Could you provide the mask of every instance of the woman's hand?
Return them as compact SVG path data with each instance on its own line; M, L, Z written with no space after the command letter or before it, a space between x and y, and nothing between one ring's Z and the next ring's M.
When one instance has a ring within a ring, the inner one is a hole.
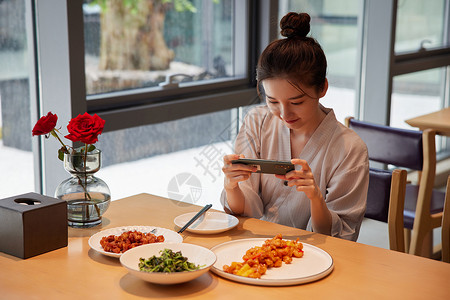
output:
M291 162L296 165L300 165L302 169L288 172L286 175L276 175L276 177L287 181L287 186L296 186L297 191L304 192L307 197L312 201L323 198L319 188L316 183L311 169L306 161L301 159L292 159Z
M293 164L301 166L301 170L295 170L290 172L285 175L276 175L277 178L283 179L288 181L288 186L296 186L297 191L304 192L306 196L310 199L311 207L311 219L313 231L329 235L331 234L332 220L331 214L324 200L322 193L316 183L311 169L306 161L301 159L292 159L291 161Z
M244 155L230 154L232 155L225 155L223 159L224 163L222 170L225 176L225 180L224 185L225 189L233 189L238 186L238 182L248 180L253 172L258 168L243 164L232 164L231 161L240 158L244 158Z

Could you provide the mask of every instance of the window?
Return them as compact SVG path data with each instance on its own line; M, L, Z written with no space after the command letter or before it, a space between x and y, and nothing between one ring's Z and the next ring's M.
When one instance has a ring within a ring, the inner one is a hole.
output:
M442 68L438 69L434 69L393 77L393 88L391 110L391 118L390 122L391 126L412 129L409 125L405 123L405 120L421 115L439 110L443 101L441 92L442 88L441 84L444 73Z
M0 1L0 129L0 180L1 184L0 199L20 194L34 190L33 163L32 149L31 124L30 118L21 116L29 116L33 107L30 103L30 92L29 49L27 41L27 30L26 1Z
M397 18L396 27L395 52L400 53L398 52L416 51L422 48L435 48L445 45L444 34L445 30L446 0L429 1L415 0L399 0L397 4Z
M177 127L204 129L210 121L221 120L215 130L228 128L227 120L238 114L234 108L257 102L254 79L255 65L259 53L279 32L277 18L288 11L307 11L312 17L311 33L323 46L329 62L328 76L330 83L328 94L323 100L324 105L333 108L339 120L352 114L365 120L394 125L403 122L410 114L399 107L406 95L403 88L423 81L431 84L419 96L432 96L434 100L421 102L427 112L437 107L448 106L448 89L449 33L448 28L449 0L432 1L424 6L423 1L400 0L380 1L348 0L281 0L277 1L211 0L189 0L197 12L168 10L164 19L164 40L170 50L174 51L174 62L182 62L196 70L200 68L210 76L194 78L180 76L174 77L177 88L170 89L159 86L168 73L161 70L132 72L157 75L155 80L141 80L140 85L113 86L109 83L92 86L88 78L92 62L100 58L100 13L103 0L23 0L19 1L5 0L0 2L0 92L3 145L0 149L1 167L5 161L18 165L19 161L27 161L26 169L35 169L36 191L51 195L57 184L68 176L54 154L58 146L56 141L48 140L40 146L39 139L27 135L37 117L49 111L57 112L62 125L79 113L97 113L106 120L104 147L133 131L136 137L146 140L146 149L139 146L134 152L144 157L163 153L153 151L152 144L162 145L165 141L156 141L152 135L165 128L168 132ZM14 125L6 125L15 113L9 113L11 99L20 104L20 118L13 118ZM136 159L127 156L130 152L115 150L115 155L123 161ZM23 145L6 146L8 136L14 130L14 142L25 141ZM214 58L220 54L223 60L218 69L226 72L217 72L214 66ZM425 42L426 51L417 51L417 44L431 38L431 43ZM193 30L184 35L182 27L177 25L178 20ZM165 151L176 151L183 146L170 143ZM187 140L186 147L192 147L189 134L179 134ZM194 38L200 31L205 33L201 41ZM116 78L123 79L128 71L121 71ZM420 30L408 30L418 24L424 24ZM389 22L395 11L397 24ZM33 178L29 178L23 187L32 185ZM396 25L395 40L391 40L392 30ZM26 159L16 153L16 147L25 155ZM6 148L14 148L13 154L5 152ZM411 107L418 105L408 97ZM32 150L35 155L34 160L28 156ZM38 70L29 72L35 65L39 66ZM33 45L33 32L37 40ZM37 54L29 53L36 48ZM179 69L175 72L189 72Z
M403 121L410 118L436 111L449 105L449 85L448 74L450 57L449 30L450 1L446 0L427 2L413 0L393 1L397 5L396 14L395 51L391 72L393 74L392 81L391 116L390 121L393 126L412 128ZM449 138L437 136L437 150L440 156L445 157L449 149Z
M316 39L321 45L327 58L328 66L328 71L327 76L329 83L329 89L326 96L321 100L322 104L333 109L339 121L344 122L345 117L352 115L356 116L357 105L355 92L358 73L358 18L360 1L356 0L323 1L305 0L285 0L279 2L279 21L288 11L301 12L307 12L311 17L311 25L310 36Z
M162 134L156 141L149 132L161 129L160 124L178 120L182 123L185 118L225 111L236 107L248 105L257 100L253 77L254 61L249 58L257 51L254 40L256 24L250 21L250 16L256 13L253 2L247 1L226 0L164 1L163 17L158 9L156 16L146 17L150 21L146 26L160 17L164 20L164 30L159 31L160 41L166 43L162 56L151 56L154 61L172 52L173 58L166 69L160 66L155 70L131 70L127 67L119 70L101 70L101 36L108 35L108 30L112 30L113 24L102 28L98 17L107 9L108 13L114 10L114 5L104 8L102 4L111 5L112 1L95 1L69 0L56 2L44 0L36 2L40 73L42 77L42 113L50 110L62 112L61 120L63 124L72 117L84 112L95 113L106 120L105 129L105 144L112 142L125 132L135 131L134 149L138 149L169 141ZM53 156L55 145L46 142L43 147L45 178L45 190L52 191L66 175ZM114 1L115 5L129 5L128 24L135 22L143 8L137 6L151 3L147 1ZM135 153L128 160L143 158L142 154L152 151L130 151L125 147L114 155L122 158ZM190 76L176 76L172 86L158 86L173 72L186 74ZM124 39L115 41L108 48L132 47ZM191 8L176 9L177 3L193 3ZM170 144L167 148L173 151L180 150L181 141L175 146ZM182 138L189 140L189 134L184 134ZM55 39L68 42L54 43ZM138 38L146 38L142 32ZM155 126L144 130L146 125ZM136 63L135 58L127 63ZM126 30L134 30L131 25ZM114 33L124 33L118 29ZM59 99L71 99L66 102ZM107 18L104 14L100 19ZM171 64L179 67L174 69Z
M114 125L114 130L127 127L155 123L246 105L254 93L252 73L254 62L249 59L249 53L254 52L256 47L251 42L249 1L223 0L195 0L187 1L174 0L158 2L138 1L83 1L83 22L85 38L85 57L79 57L80 61L84 60L85 74L77 74L85 77L85 86L88 112L97 112L110 123L120 114L122 121ZM181 106L181 102L190 105ZM122 110L127 109L126 116Z
M204 205L211 202L217 203L223 186L224 175L221 169L223 165L223 155L232 153L232 142L230 134L234 127L234 112L238 109L231 109L172 121L103 133L99 138L97 145L102 151L102 168L96 175L105 181L110 187L112 200L123 198L133 194L146 193Z
M235 64L234 0L213 1L209 0L178 1L85 1L83 6L85 35L85 63L87 95L149 87L156 87L165 82L167 76L176 74L170 87L179 87L178 83L197 82L204 83L220 79L246 78L246 69ZM244 47L238 51L245 53Z

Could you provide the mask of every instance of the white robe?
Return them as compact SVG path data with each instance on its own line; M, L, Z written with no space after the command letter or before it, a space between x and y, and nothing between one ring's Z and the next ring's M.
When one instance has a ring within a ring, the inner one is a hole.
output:
M357 134L337 121L332 109L320 107L327 114L301 152L299 158L306 160L312 170L315 180L332 215L332 222L331 235L342 238L356 241L365 211L369 177L369 167L367 147ZM299 192L293 187L284 186L283 181L270 174L253 173L249 180L238 183L245 196L245 206L243 215L312 231L310 205L310 201L303 192ZM266 106L257 106L248 112L235 142L235 154L244 154L246 158L258 158L291 161L290 131L279 118L272 115ZM231 211L227 203L225 190L221 196L221 203Z

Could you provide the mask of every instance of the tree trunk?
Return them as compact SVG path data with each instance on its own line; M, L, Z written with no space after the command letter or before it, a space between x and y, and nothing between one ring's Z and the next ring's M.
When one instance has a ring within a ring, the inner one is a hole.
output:
M170 63L174 57L174 52L167 47L163 37L165 13L166 5L160 0L144 0L138 2L136 9L125 5L123 0L109 0L101 15L101 32L100 59L99 68L102 70L163 70L168 69Z

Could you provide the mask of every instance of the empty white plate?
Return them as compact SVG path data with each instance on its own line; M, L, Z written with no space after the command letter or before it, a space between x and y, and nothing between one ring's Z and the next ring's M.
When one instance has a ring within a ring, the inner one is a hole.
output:
M185 230L195 233L202 234L213 234L223 232L231 229L237 226L239 222L237 218L231 215L225 213L217 212L207 212L201 216ZM179 216L174 219L174 223L181 228L190 220L195 216L197 212L191 212Z

